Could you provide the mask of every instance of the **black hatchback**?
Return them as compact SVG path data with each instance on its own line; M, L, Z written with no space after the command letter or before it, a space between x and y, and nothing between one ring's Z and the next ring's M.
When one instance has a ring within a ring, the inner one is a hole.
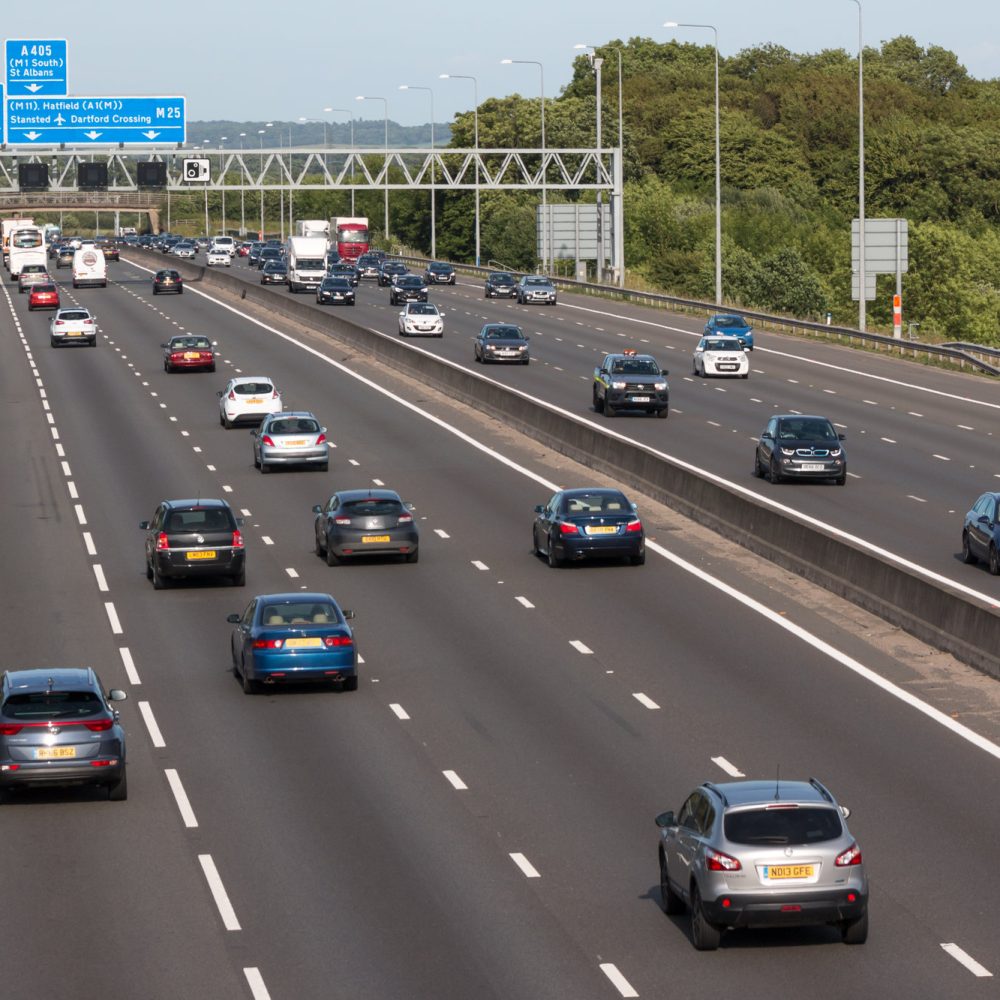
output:
M431 262L426 269L424 273L424 279L426 283L449 284L454 285L456 282L456 273L454 268L450 263L442 262Z
M419 544L418 530L412 515L413 506L403 501L395 491L385 489L342 490L333 494L324 505L316 505L312 509L316 515L314 526L316 555L325 556L328 565L335 566L343 559L358 556L397 554L403 556L406 562L418 562Z
M507 272L492 272L485 278L484 298L491 298L500 297L513 298L517 296L517 284L513 275Z
M152 290L153 294L157 294L165 292L175 292L179 294L183 294L183 278L177 270L171 269L160 269L152 276Z
M140 522L139 526L145 533L145 557L146 575L156 590L163 589L171 580L197 577L227 577L237 587L245 585L245 549L241 530L242 520L235 517L228 503L223 499L189 499L164 500L156 508L152 520Z

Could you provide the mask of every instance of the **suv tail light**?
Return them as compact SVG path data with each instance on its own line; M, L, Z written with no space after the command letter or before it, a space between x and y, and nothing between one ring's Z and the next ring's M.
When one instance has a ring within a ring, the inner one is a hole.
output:
M237 400L236 399L235 391L233 390L232 389L228 395L228 398L233 401Z
M279 395L278 391L275 387L272 392L272 399L278 400L279 396Z
M320 433L317 439L316 444L321 444L326 442L327 438L324 433Z
M238 529L233 531L232 542L232 547L237 548L244 548L244 541L241 533Z
M401 524L405 524L412 523L412 515L408 514L400 514L396 523Z
M341 526L351 526L351 517L338 517L334 519L334 524Z
M706 848L705 854L706 866L709 871L716 871L725 872L740 871L742 868L740 861L723 853Z
M862 863L862 855L859 847L855 841L849 848L836 857L835 861L835 865L841 867L859 865Z
M113 719L103 719L84 723L87 729L93 732L104 732L109 731L112 727L113 723Z
M18 724L9 724L5 723L0 725L0 735L5 736L12 736L17 734L22 730L22 725Z
M164 532L160 532L157 537L156 546L157 550L165 550L169 548L168 536Z

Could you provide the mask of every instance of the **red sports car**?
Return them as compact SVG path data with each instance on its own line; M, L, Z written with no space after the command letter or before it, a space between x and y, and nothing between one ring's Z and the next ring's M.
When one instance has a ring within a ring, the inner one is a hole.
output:
M38 283L31 286L28 305L29 311L41 308L59 309L60 305L60 298L57 286L51 283Z
M194 369L215 372L215 354L213 348L217 345L204 336L192 335L180 335L171 338L169 342L162 345L164 350L163 362L165 372L169 373L181 369Z

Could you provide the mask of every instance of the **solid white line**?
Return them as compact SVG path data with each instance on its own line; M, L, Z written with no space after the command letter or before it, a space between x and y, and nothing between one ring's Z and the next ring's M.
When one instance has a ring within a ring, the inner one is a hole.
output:
M198 823L176 769L165 769L165 773L186 828L198 828Z
M87 552L90 556L97 556L97 551L90 533L88 532L83 532L82 534Z
M198 858L203 870L210 889L226 930L237 931L241 928L213 860L210 854L200 854Z
M257 967L248 967L243 970L252 994L253 1000L271 1000L270 995L259 971Z
M586 655L590 655L593 651L589 648L580 640L570 640L570 645L580 653Z
M436 534L443 539L451 538L448 533L442 529L434 529Z
M97 582L98 587L100 591L105 592L109 590L103 570L102 566L98 563L93 564L93 569Z
M106 602L105 605L106 612L110 623L113 634L123 634L123 629L121 625L113 602Z
M651 710L657 710L661 707L646 695L643 693L639 692L637 693L633 693L633 697L645 707Z
M954 958L977 977L984 978L994 975L987 969L975 960L956 944L952 943L942 943L941 946L943 950Z
M532 602L525 597L521 596L517 596L515 599L523 606L528 609L532 609L536 606Z
M454 770L444 770L443 774L456 790L467 790L467 786L457 774Z
M886 443L890 443L893 444L897 443L897 441L893 439L891 439L887 437L882 437L879 439Z
M928 500L912 495L907 495L907 498L911 499L917 502L924 503Z
M165 742L157 724L148 701L139 701L138 706L150 735L154 747L159 748L165 747Z
M489 567L481 561L477 560L472 560L471 564L479 570L482 571L488 571Z
M613 963L602 963L599 967L605 974L617 989L622 997L631 998L639 997L638 993L621 973Z
M736 778L742 778L746 775L724 757L719 756L711 758L712 762L724 771L730 776Z
M975 429L974 428L970 426L966 425L960 425L962 424L956 426L960 429L971 431Z
M522 853L509 853L510 857L527 878L539 878L540 874Z
M85 525L88 523L84 512L83 505L77 504L73 506L80 525Z
M403 707L399 703L394 703L389 706L398 719L405 721L410 719L410 717Z
M131 684L136 685L141 685L141 680L137 671L130 651L128 647L120 647L119 651L126 673Z

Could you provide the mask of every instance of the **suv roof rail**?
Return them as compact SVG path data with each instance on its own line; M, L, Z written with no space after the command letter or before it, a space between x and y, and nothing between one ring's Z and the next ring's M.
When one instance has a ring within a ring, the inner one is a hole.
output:
M702 787L710 790L720 797L724 806L729 807L729 802L725 795L714 782L704 782Z
M811 776L808 783L817 790L826 800L832 804L835 804L833 796L819 780Z

